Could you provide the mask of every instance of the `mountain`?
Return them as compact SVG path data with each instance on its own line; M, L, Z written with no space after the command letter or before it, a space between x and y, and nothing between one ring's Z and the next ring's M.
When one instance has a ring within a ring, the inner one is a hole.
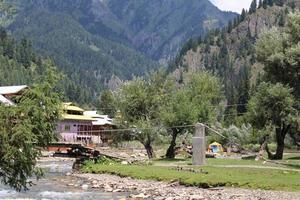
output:
M252 91L260 80L263 75L263 65L256 61L255 44L257 39L262 32L273 27L279 28L284 26L288 13L293 9L290 4L282 5L259 5L258 9L250 10L250 12L245 11L239 16L232 21L224 28L211 31L201 39L195 40L190 40L186 43L177 57L170 65L169 70L180 79L182 71L192 71L207 70L219 76L223 80L226 97L228 105L238 105L228 107L228 115L232 116L241 114L245 112L246 108L245 104L247 103Z
M25 37L32 41L34 46L43 56L52 58L58 66L71 80L82 87L90 88L93 97L102 89L116 84L113 80L117 77L121 79L129 79L136 75L143 75L145 72L159 68L159 62L164 63L173 58L188 38L199 36L212 29L226 25L228 21L237 16L233 13L220 11L207 0L103 0L3 0L0 6L4 10L0 14L0 23L9 29L14 36L19 40ZM76 94L68 94L75 98Z

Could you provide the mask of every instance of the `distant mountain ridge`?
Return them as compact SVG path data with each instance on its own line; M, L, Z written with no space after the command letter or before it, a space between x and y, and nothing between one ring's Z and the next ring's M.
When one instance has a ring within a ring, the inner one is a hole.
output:
M174 57L188 38L202 35L208 30L226 25L228 21L238 15L234 13L221 11L208 0L105 0L4 0L2 5L10 6L9 12L0 12L0 23L7 27L18 40L25 37L31 40L34 46L42 55L52 58L58 66L72 80L79 85L91 88L92 95L96 95L101 89L108 87L111 77L116 76L122 79L129 79L136 75L142 75L146 72L160 67L158 61L165 63Z

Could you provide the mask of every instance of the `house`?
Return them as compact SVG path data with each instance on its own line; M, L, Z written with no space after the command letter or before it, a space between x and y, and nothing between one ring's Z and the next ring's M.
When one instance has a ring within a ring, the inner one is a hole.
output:
M57 127L57 132L59 133L59 137L62 143L63 142L76 142L91 143L92 141L91 133L92 131L92 126L93 126L92 122L96 120L89 116L84 115L84 110L81 108L74 105L74 104L70 102L68 103L63 103L63 107L62 109L63 111L61 120L58 122Z
M95 121L92 122L92 139L93 143L100 144L107 144L111 142L112 140L112 134L113 132L108 130L112 130L115 126L112 119L107 116L109 115L101 115L97 114L97 111L85 111L83 115L88 116L94 119Z
M17 86L1 86L0 89L0 103L1 103L8 106L14 106L15 104L13 98L22 94L28 87L27 85L21 85Z

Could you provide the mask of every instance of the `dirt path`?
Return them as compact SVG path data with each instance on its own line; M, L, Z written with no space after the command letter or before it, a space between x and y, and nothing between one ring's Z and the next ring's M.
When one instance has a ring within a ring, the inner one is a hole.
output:
M300 172L300 169L295 169L284 167L278 167L268 166L250 165L208 165L211 167L228 168L247 168L266 169L281 170L285 171L289 171ZM186 165L183 161L182 163L178 162L176 164L172 163L155 163L155 166L170 167L175 167L179 166L186 167L191 167L191 165Z
M265 166L249 165L209 165L213 167L228 168L250 168L254 169L252 168L261 169L271 169L278 170L291 171L300 172L300 170L298 169L287 168L283 167L279 167Z

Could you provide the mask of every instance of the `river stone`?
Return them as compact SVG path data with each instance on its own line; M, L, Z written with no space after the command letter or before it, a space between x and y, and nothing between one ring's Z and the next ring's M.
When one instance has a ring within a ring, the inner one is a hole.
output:
M200 200L205 199L203 196L197 195L192 195L188 198L191 200Z
M122 161L121 164L124 165L128 165L128 162L126 161Z
M92 188L99 188L101 187L97 184L94 184L93 183Z
M93 184L97 184L99 182L97 180L93 180L92 183Z
M67 171L66 176L71 176L71 174L72 173L68 172Z
M81 187L82 189L87 190L89 186L87 184L83 184Z
M119 189L117 189L113 190L114 193L121 192L123 190Z

